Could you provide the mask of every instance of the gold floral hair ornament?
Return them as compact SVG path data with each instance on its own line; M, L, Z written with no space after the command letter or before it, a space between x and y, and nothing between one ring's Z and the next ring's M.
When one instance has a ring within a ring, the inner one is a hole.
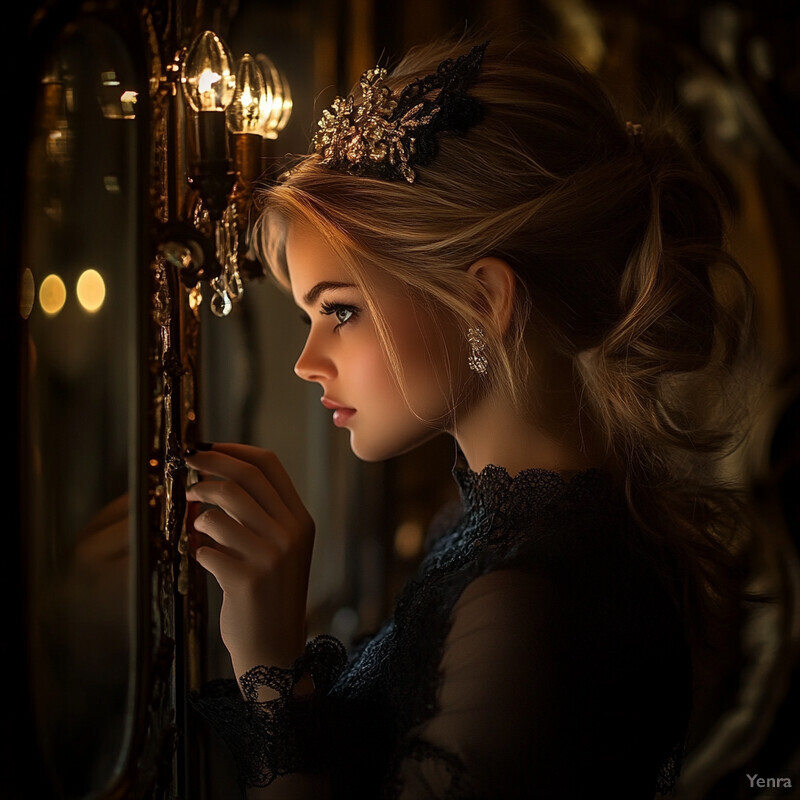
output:
M443 61L434 73L409 84L397 95L386 84L387 70L378 66L365 72L360 79L362 98L357 104L351 94L346 98L337 97L330 110L325 110L312 143L313 150L322 156L322 164L335 170L387 180L405 180L412 184L416 178L413 166L429 164L438 151L437 135L446 131L462 134L482 117L481 102L467 94L468 87L480 69L487 43L476 46L460 57Z

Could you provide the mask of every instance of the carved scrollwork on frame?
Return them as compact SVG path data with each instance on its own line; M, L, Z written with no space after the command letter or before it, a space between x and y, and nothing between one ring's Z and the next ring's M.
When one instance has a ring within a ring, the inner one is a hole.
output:
M197 688L204 678L203 655L205 632L205 584L188 552L186 487L187 469L183 456L187 443L193 441L198 420L197 401L200 323L194 288L187 287L185 277L203 257L203 236L179 216L186 191L181 181L182 152L178 144L184 136L182 116L168 67L163 81L153 98L150 204L153 250L150 272L150 354L149 465L148 506L150 511L149 568L152 590L150 600L154 634L153 691L149 699L148 716L155 736L161 743L152 754L160 765L171 764L176 775L183 775L195 745L186 707L189 690ZM178 796L187 796L183 785Z

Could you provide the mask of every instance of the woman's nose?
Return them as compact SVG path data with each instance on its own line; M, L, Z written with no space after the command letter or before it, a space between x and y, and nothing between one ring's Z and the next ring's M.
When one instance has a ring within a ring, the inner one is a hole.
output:
M294 366L295 373L302 379L313 382L329 380L335 376L336 372L335 366L332 360L321 352L320 348L315 344L313 334L310 334L301 353Z

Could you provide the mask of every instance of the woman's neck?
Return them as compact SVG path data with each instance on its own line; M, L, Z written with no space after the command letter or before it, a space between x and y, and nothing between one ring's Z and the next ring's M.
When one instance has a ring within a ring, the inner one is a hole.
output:
M535 415L528 415L517 410L511 402L497 393L490 393L474 403L459 419L453 434L471 469L477 472L489 464L504 467L512 476L527 468L541 468L559 472L573 472L603 465L593 426L580 414L573 393L569 392L568 396L557 397L551 396L550 408L545 408Z

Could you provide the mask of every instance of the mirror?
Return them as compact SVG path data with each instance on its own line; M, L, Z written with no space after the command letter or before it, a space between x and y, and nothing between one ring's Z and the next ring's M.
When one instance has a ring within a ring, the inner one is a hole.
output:
M137 117L136 75L130 52L116 31L97 19L85 19L65 28L41 71L27 162L20 311L27 324L22 337L27 356L23 380L24 509L30 553L28 606L35 724L48 781L65 799L90 796L110 784L125 758L132 704L133 668L136 660L134 547L141 521L134 502L128 514L127 496L137 497L138 387L137 316L142 184L139 145L145 123Z

